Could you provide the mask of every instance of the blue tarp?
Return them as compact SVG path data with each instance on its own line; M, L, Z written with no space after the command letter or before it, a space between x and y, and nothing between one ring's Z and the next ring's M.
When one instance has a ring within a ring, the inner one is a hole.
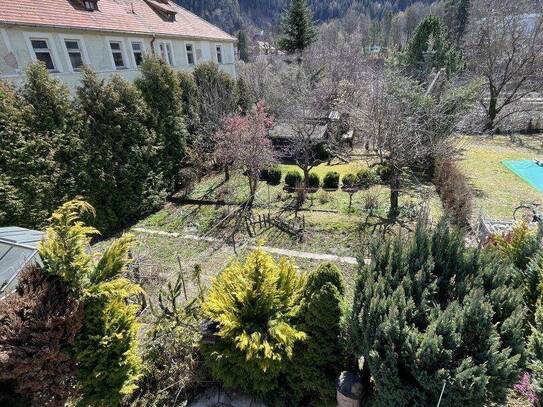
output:
M529 184L534 188L543 193L543 166L538 165L532 160L502 160L503 165L513 172Z

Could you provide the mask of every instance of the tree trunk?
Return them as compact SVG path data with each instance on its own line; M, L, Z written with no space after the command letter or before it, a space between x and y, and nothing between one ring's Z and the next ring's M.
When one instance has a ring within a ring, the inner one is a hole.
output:
M400 175L401 177L400 171L393 166L391 167L390 182L390 201L389 218L393 219L397 217L399 213L399 197L401 180Z
M229 165L225 165L224 168L224 180L225 182L229 181L230 177Z
M497 103L498 101L496 96L492 94L491 93L487 114L487 124L486 122L485 130L491 132L494 130L496 117L497 117Z
M249 181L250 195L246 202L246 207L250 209L252 209L252 207L254 203L258 181L258 175L257 177L251 176L248 177Z
M307 190L309 187L309 170L307 167L303 167L305 168L302 168L304 176L303 184L304 182L304 188Z

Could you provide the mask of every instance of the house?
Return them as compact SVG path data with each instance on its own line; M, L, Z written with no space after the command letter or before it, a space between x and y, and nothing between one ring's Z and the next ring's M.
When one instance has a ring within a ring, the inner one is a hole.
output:
M0 299L6 293L14 289L16 285L18 273L27 265L33 262L41 265L41 260L39 257L37 249L39 243L43 237L43 232L17 227L0 227Z
M234 50L235 38L169 0L0 0L0 79L8 80L17 84L22 80L25 67L34 61L42 61L53 75L73 89L79 84L81 65L90 65L102 78L117 74L128 80L134 80L138 75L138 69L144 55L151 53L161 57L176 70L191 70L196 64L206 61L215 61L226 72L235 75Z

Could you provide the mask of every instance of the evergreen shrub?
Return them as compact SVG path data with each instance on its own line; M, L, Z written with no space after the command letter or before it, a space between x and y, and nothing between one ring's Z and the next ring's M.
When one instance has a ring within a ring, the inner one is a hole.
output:
M342 182L343 188L346 188L351 189L356 188L358 181L358 177L354 174L347 174L343 176Z
M375 171L370 168L365 168L360 170L357 174L358 182L359 187L363 189L367 189L374 185L378 183L379 177L375 172Z
M522 291L517 285L512 269L486 250L466 247L462 234L447 228L442 222L433 232L420 225L414 236L406 240L400 237L375 244L372 250L371 264L360 266L355 292L352 314L352 335L358 354L364 357L375 385L375 406L424 406L437 405L444 381L448 384L441 406L478 406L504 403L509 389L517 382L520 376L524 345Z
M320 177L315 173L310 173L308 177L307 183L308 187L314 189L318 189L320 186Z
M325 189L336 190L338 189L339 185L340 178L340 174L338 172L332 171L326 174L323 180L323 186Z
M293 188L297 187L302 182L302 178L301 174L297 171L288 171L285 177L285 183L288 187Z
M282 172L280 168L278 167L273 167L268 170L268 179L267 181L269 185L276 186L280 184L281 182L282 176Z

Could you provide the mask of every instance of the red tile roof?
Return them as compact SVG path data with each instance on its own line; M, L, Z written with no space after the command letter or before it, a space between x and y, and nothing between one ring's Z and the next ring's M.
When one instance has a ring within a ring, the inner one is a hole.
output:
M166 21L144 0L98 0L98 11L86 11L78 0L0 0L0 23L18 24L53 27L117 32L157 34L173 36L220 40L235 41L235 38L171 1L165 6L176 12L175 21Z

